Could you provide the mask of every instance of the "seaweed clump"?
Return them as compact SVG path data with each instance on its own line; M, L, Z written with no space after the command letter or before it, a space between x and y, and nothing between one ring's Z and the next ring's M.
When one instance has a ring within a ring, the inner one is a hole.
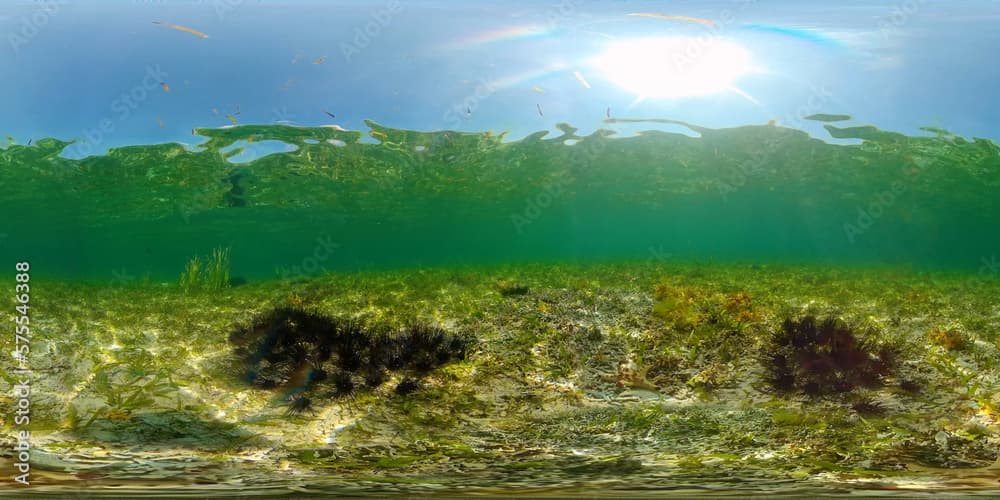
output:
M770 383L773 388L782 392L798 391L810 395L846 393L858 388L871 388L881 386L894 369L896 354L891 347L877 347L870 339L859 338L847 324L836 318L829 318L819 322L814 316L807 316L799 320L786 319L772 341L772 349L765 358L765 366L770 374Z
M932 344L939 345L950 351L951 350L957 350L963 348L966 342L964 337L961 332L955 329L941 328L934 328L927 336Z
M295 307L280 307L260 316L246 326L239 327L229 335L236 355L241 361L241 376L247 383L265 389L281 390L289 394L290 413L295 414L310 411L316 399L315 389L323 387L328 398L337 399L353 396L360 387L375 389L387 381L393 372L420 377L447 363L465 359L470 342L467 337L449 333L439 327L415 323L395 333L378 326L367 326L355 320L323 316Z

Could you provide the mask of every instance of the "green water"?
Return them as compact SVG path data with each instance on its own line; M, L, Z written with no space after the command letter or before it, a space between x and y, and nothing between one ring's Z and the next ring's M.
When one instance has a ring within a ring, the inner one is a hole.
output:
M935 128L915 137L866 127L827 127L830 143L773 124L714 130L667 120L647 120L686 129L692 135L654 131L619 139L602 130L581 138L566 124L559 138L540 133L512 142L495 133L415 132L369 124L369 131L253 125L192 131L208 141L194 148L173 144L131 146L76 160L59 157L69 143L47 139L0 149L0 208L6 216L0 254L4 262L30 261L30 314L18 311L19 298L8 296L4 318L31 317L31 423L23 426L6 418L26 397L15 396L13 364L0 371L4 417L0 467L13 471L18 431L31 429L31 488L7 484L16 493L144 496L154 489L165 495L678 495L933 493L992 494L1000 487L1000 320L996 191L1000 184L1000 148L988 139L964 139ZM464 347L423 368L376 360L378 349L417 349L405 332L414 325L462 337ZM236 162L246 143L277 140L295 150ZM354 325L353 337L312 325ZM364 370L378 372L380 382L362 384ZM343 390L333 375L358 386Z
M234 276L260 280L299 268L302 274L372 268L515 262L673 259L763 262L818 262L838 265L879 263L977 271L1000 248L994 195L1000 184L1000 148L987 139L966 140L936 128L921 136L907 136L870 127L826 127L833 138L854 139L857 144L829 144L792 129L766 125L714 130L688 125L699 137L655 131L630 138L612 138L603 129L581 138L566 124L560 137L539 133L513 142L493 133L421 132L390 129L369 122L368 140L361 142L362 131L254 125L192 131L209 140L192 151L178 144L123 147L79 160L60 158L67 143L49 138L0 150L0 208L10 217L0 251L6 259L31 258L40 273L76 279L112 279L113 269L163 280L175 278L189 258L220 246L232 247ZM297 149L238 163L227 160L240 153L243 141L280 141Z

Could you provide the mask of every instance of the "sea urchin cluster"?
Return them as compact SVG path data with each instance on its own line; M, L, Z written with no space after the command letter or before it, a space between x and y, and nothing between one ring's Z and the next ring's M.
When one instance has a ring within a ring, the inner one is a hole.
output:
M465 358L470 341L466 337L451 334L436 326L413 324L398 332L379 327L368 327L354 320L333 318L291 307L281 307L259 317L246 326L238 328L231 333L230 342L234 344L236 356L242 360L241 376L249 383L260 388L281 390L298 395L291 403L293 414L309 409L316 393L323 393L334 399L351 396L360 387L377 388L387 381L393 372L402 372L408 376L395 392L406 395L417 387L411 377L420 377L449 362Z

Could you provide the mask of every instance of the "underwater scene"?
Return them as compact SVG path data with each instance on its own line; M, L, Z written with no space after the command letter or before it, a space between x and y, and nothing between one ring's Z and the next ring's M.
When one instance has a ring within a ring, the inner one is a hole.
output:
M703 1L184 0L140 1L10 0L0 5L0 92L0 278L3 287L0 368L0 497L451 497L996 496L1000 491L1000 105L997 95L1000 5L995 2L720 0Z

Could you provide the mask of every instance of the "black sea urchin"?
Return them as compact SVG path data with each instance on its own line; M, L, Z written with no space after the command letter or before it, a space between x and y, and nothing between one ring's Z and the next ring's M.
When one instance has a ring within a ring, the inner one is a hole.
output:
M350 373L344 372L339 372L333 376L333 390L330 395L332 398L337 399L353 396L356 387Z
M312 414L314 414L312 407L312 401L307 397L300 395L294 395L289 400L289 405L286 411L286 415L299 415L307 411Z
M405 378L395 387L394 391L397 395L404 396L408 395L420 389L420 385L416 380L409 378Z
M325 393L334 399L352 398L361 383L368 389L378 388L398 370L418 377L452 361L465 359L470 342L467 337L452 334L439 327L420 323L412 324L396 334L386 326L371 326L355 320L331 318L293 307L282 307L257 317L247 326L236 329L230 336L236 355L244 361L240 373L246 381L261 388L286 390L297 395L289 399L288 414L299 414L312 409L312 402L305 394ZM393 389L397 394L405 395L420 389L419 381L406 377Z
M455 360L460 360L465 358L468 341L464 337L450 334L438 327L420 324L416 324L408 327L401 336L402 359L405 365L419 372L426 372Z
M774 336L771 350L765 358L765 365L770 374L769 381L774 388L780 391L798 390L811 395L848 392L860 387L875 387L881 385L885 377L890 375L896 364L896 351L888 347L876 347L868 340L857 337L849 326L839 319L831 318L818 322L813 316L807 316L797 321L788 318L783 322L781 330Z
M245 361L244 377L247 382L266 388L278 387L289 382L297 372L301 372L313 352L318 351L317 346L329 343L334 337L336 326L334 321L316 314L293 308L276 309L253 320L250 325L237 329L231 333L230 340L235 346L235 354Z

